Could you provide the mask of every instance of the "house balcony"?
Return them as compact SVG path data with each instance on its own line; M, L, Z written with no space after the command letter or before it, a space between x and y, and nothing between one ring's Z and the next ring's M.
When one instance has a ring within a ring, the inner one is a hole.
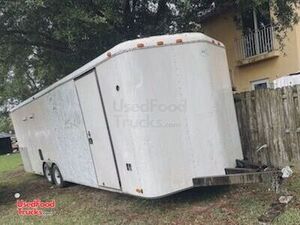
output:
M239 66L242 66L273 58L278 57L279 53L278 42L275 35L274 27L270 26L264 28L249 32L247 35L243 35L239 40L235 40L235 45L237 56Z

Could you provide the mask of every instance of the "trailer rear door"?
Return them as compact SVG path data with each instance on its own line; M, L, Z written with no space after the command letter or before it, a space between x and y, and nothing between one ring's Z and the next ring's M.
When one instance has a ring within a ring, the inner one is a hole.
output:
M94 70L86 75L75 80L75 84L77 91L78 96L81 107L82 113L86 128L87 138L89 142L99 186L103 187L116 189L120 189L120 184L117 167L110 136L109 132L109 128L107 122L105 114L105 109L102 100L101 96L100 87L97 82L96 75Z

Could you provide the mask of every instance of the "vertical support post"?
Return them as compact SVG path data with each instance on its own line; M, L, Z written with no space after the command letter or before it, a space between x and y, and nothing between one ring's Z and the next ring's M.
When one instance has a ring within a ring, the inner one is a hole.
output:
M254 27L254 31L255 47L256 55L258 55L260 53L259 42L258 25L256 10L257 9L253 8L253 15Z

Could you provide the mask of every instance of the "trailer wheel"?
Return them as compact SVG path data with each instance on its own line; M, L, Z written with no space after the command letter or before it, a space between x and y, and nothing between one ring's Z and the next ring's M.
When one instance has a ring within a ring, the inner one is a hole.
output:
M66 186L66 182L64 181L61 173L57 165L54 164L52 168L52 178L56 186L61 188Z
M44 163L43 165L43 169L44 175L48 182L52 183L53 184L54 182L52 177L52 173L51 169L47 163Z

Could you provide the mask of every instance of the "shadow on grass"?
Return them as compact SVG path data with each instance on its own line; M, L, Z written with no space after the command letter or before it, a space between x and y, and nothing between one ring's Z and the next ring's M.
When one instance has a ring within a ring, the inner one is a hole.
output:
M46 192L44 191L48 189L49 189L49 183L41 176L30 174L25 174L24 172L17 176L16 176L10 180L11 179L5 179L8 181L1 183L0 184L0 205L3 205L10 204L16 201L16 198L14 197L15 193L20 193L22 199L26 198L31 199L33 195L34 196L39 196ZM9 172L7 175L10 176Z

